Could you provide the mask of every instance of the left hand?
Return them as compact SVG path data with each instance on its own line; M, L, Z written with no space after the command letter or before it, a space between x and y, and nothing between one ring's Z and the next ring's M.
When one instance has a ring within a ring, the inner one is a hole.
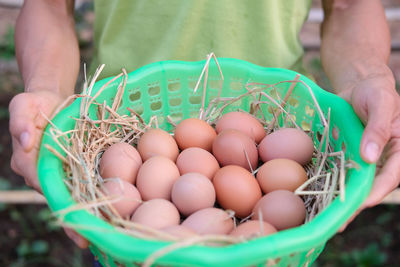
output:
M339 94L352 105L356 113L366 126L361 140L360 149L360 153L363 160L369 163L377 163L377 170L375 179L370 194L360 208L340 230L343 231L346 227L363 209L375 206L381 202L385 196L395 189L400 184L400 97L395 88L395 83L391 71L388 75L378 75L360 80L351 88Z
M38 180L37 169L37 161L42 135L48 121L40 114L42 113L50 118L53 112L63 100L59 95L49 90L31 92L22 93L14 97L9 106L10 116L10 133L12 134L13 152L11 163L12 169L18 174L24 177L26 184L32 187L41 193L42 191ZM81 248L88 248L89 242L81 236L72 229L68 228L63 228L70 239L71 239Z

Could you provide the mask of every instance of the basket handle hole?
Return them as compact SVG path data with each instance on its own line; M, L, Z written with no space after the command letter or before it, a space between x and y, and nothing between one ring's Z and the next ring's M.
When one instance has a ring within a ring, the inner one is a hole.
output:
M192 104L200 104L202 99L202 96L192 96L189 98L189 102Z
M176 82L168 84L168 91L172 92L179 91L181 87L181 84L179 82Z
M322 133L318 131L317 130L316 135L317 139L319 143L323 143L322 137L323 137Z
M311 126L312 128L311 122L308 122L303 120L301 124L301 127L303 130L309 132L307 131L311 131Z
M178 98L172 98L174 99L170 99L169 102L170 106L178 106L182 104L182 99Z
M136 101L140 99L141 95L140 91L139 91L129 94L129 98L131 102Z
M241 91L243 88L243 84L241 82L235 81L233 82L231 82L230 85L231 90L236 91Z
M290 98L288 102L289 102L289 103L292 107L297 108L299 106L299 102L298 100L294 98Z
M209 82L208 83L210 88L213 89L219 89L221 85L221 80L209 80Z
M156 102L151 103L150 107L153 111L158 110L160 110L162 106L162 102L160 101Z
M144 111L144 110L143 106L139 105L138 105L136 106L135 106L132 108L134 112L135 112L139 115L142 115Z
M172 121L177 122L181 121L183 117L182 113L171 113L170 118L171 116Z
M159 94L160 92L160 86L152 86L148 88L148 93L150 96L154 96Z
M305 113L310 117L314 117L315 114L315 110L313 108L308 105L306 105L305 108Z
M332 130L332 138L337 141L339 138L339 131L335 126Z

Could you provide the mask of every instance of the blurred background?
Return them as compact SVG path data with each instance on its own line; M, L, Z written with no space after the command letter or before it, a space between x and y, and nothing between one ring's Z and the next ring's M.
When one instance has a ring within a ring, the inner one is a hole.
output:
M13 96L23 91L23 84L18 69L14 53L14 25L23 1L15 0L0 0L0 249L0 266L92 266L91 251L78 249L66 236L61 228L55 223L47 206L41 199L29 193L29 188L25 186L23 178L12 172L9 165L12 152L11 139L8 129L8 104ZM338 234L328 242L324 251L313 266L339 266L343 267L352 266L400 266L400 205L392 203L383 204L365 211L357 217L344 233ZM323 16L319 0L313 0L313 7L300 37L305 47L306 53L304 60L305 65L321 87L330 90L330 85L322 70L319 53L319 26ZM93 6L93 1L85 0L77 0L75 14L77 31L81 53L81 62L90 63L93 47L93 34L92 27L94 19ZM400 81L400 0L383 0L392 35L392 52L390 64L397 81ZM10 200L6 193L11 190L15 192L22 192L21 196L29 202L24 204L8 204L5 200ZM81 89L82 78L76 87ZM395 85L399 90L399 83Z

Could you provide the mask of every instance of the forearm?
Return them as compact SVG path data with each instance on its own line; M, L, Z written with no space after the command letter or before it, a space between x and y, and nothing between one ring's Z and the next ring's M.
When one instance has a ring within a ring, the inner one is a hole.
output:
M337 93L351 89L358 81L372 77L381 76L387 78L389 82L394 82L392 73L387 65L390 53L390 35L383 8L379 0L361 0L339 1L329 0L324 2L325 19L321 28L322 32L321 57L324 69Z
M73 1L44 0L25 1L17 21L15 37L16 49L16 54L19 66L24 82L26 91L50 90L64 97L73 94L76 81L79 69L79 48L74 28L73 11Z

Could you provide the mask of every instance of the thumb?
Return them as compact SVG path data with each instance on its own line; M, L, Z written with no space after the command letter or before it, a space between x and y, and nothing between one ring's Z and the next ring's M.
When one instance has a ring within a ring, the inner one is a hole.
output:
M23 93L14 97L11 101L9 107L10 119L9 126L11 135L18 141L22 148L25 152L29 152L34 147L35 143L35 119L37 115L37 111L34 104L30 98L28 93Z
M389 101L387 103L381 104L378 102L371 104L368 109L368 117L367 124L364 131L361 142L360 147L360 152L361 156L366 162L371 163L376 162L379 158L387 142L389 141L391 133L391 126L392 122L393 108Z

